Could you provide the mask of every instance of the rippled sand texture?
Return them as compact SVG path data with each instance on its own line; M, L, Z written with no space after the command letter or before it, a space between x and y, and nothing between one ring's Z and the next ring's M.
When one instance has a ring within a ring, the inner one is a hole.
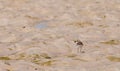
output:
M120 0L0 0L0 71L120 71L120 16ZM84 53L77 52L77 48L78 46L73 42L77 40L81 40L84 45L82 50L86 52Z

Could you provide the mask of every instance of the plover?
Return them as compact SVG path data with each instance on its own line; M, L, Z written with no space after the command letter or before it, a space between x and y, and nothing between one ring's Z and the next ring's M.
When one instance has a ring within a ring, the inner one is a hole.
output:
M76 43L77 47L77 52L85 53L84 52L83 50L82 52L83 43L79 40L75 40L74 42Z

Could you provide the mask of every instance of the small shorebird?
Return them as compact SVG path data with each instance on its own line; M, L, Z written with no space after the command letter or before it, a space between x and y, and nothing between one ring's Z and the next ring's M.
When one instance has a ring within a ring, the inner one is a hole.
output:
M83 44L80 40L76 40L73 42L75 42L78 47L77 46L77 51L83 53L85 52L83 51L82 50Z

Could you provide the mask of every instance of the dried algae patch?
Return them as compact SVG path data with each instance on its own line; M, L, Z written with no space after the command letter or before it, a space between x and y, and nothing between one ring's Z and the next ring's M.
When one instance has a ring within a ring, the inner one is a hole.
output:
M105 28L110 27L107 25L98 25L98 27Z
M82 27L93 26L93 23L88 21L81 21L79 22L74 22L67 25L69 25L74 26L80 28L78 27Z
M44 62L40 65L48 66L52 65L52 61L46 61L48 62Z
M108 56L107 59L113 62L120 62L120 57L110 56Z
M112 45L118 45L120 42L120 41L116 40L108 40L110 41L100 42L102 43Z
M88 60L84 59L76 58L73 60L78 60L84 62L88 62Z
M30 19L37 20L40 18L28 15L24 16Z
M42 62L41 65L46 66L51 66L55 60L48 60L50 61Z
M46 59L51 59L51 58L48 54L44 53L40 55L42 56L41 57L45 58Z
M26 58L26 55L23 53L20 54L11 56L12 59L17 60L21 60Z
M36 64L40 64L40 60L32 60L32 62Z
M8 57L0 57L0 60L12 60Z
M51 57L47 55L49 54L44 53L40 54L33 54L26 57L25 60L29 60L34 63L37 64L41 65L45 65L43 63L44 60L50 60L51 58ZM49 63L49 62L48 61L48 63ZM41 64L41 63L42 63L43 64ZM45 62L45 64L46 64L46 63Z
M48 57L44 57L47 59L51 59L51 57L47 56Z

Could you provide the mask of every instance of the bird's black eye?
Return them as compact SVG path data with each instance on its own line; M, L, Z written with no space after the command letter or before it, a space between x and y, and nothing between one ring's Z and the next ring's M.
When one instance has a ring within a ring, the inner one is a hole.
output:
M78 41L73 41L76 43Z

